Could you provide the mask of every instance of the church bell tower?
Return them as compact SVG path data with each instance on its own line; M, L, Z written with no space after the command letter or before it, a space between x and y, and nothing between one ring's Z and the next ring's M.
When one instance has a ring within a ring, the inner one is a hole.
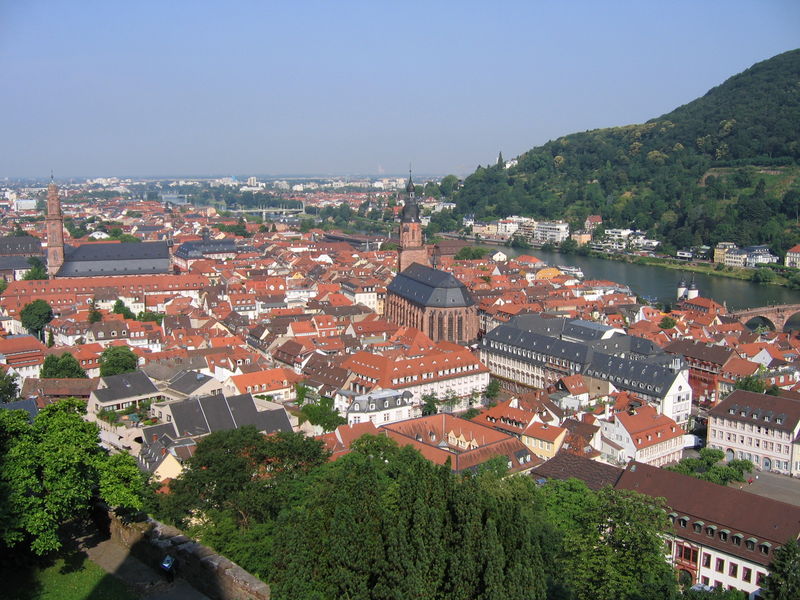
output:
M46 220L47 242L47 270L50 278L54 278L56 274L64 263L64 249L63 216L61 208L58 190L58 186L54 183L52 175L47 190L47 213Z
M400 241L401 249L399 255L399 268L401 272L415 262L429 267L428 255L423 242L422 229L420 218L420 210L415 198L415 188L409 171L409 177L406 187L406 197L402 213L400 228Z

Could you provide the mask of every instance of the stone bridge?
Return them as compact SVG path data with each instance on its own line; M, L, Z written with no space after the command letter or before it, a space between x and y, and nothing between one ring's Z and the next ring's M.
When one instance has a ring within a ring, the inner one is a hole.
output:
M729 312L731 316L735 317L745 324L753 318L761 317L770 322L776 331L783 331L789 319L800 312L800 304L789 304L787 305L777 305L752 308Z

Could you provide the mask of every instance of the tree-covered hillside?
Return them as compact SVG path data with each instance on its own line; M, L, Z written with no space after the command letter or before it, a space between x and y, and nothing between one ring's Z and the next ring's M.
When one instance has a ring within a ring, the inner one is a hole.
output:
M522 154L510 169L501 164L478 168L465 182L456 199L458 214L474 213L479 219L519 214L543 218L566 218L578 229L588 214L602 214L606 226L624 226L642 229L676 247L731 240L739 244L768 243L778 252L800 241L797 226L800 195L800 50L794 50L757 64L709 91L705 96L646 123L570 134Z

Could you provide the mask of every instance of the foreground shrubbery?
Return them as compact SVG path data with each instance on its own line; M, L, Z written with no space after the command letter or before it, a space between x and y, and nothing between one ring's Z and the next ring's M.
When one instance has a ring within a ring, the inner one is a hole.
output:
M264 438L250 428L211 435L201 443L185 474L172 484L172 494L156 496L157 515L184 528L272 584L275 598L500 598L504 599L559 598L671 598L677 589L672 571L664 561L661 535L668 526L665 513L652 499L629 492L606 490L594 493L578 482L555 482L540 488L527 476L503 478L504 464L495 461L476 474L454 475L448 467L433 465L411 448L400 448L387 438L362 437L349 455L329 464L318 442L289 433Z

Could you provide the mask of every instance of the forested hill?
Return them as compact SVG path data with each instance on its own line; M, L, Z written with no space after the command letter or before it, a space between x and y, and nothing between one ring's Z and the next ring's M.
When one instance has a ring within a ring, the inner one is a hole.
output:
M466 181L456 197L458 214L474 213L479 220L516 214L545 218L565 218L579 229L588 214L602 214L605 225L639 228L675 247L733 241L741 245L766 242L779 252L800 241L797 225L800 198L800 50L794 50L754 65L693 101L647 123L576 133L551 141L520 156L516 165L506 169L502 164L478 168Z

